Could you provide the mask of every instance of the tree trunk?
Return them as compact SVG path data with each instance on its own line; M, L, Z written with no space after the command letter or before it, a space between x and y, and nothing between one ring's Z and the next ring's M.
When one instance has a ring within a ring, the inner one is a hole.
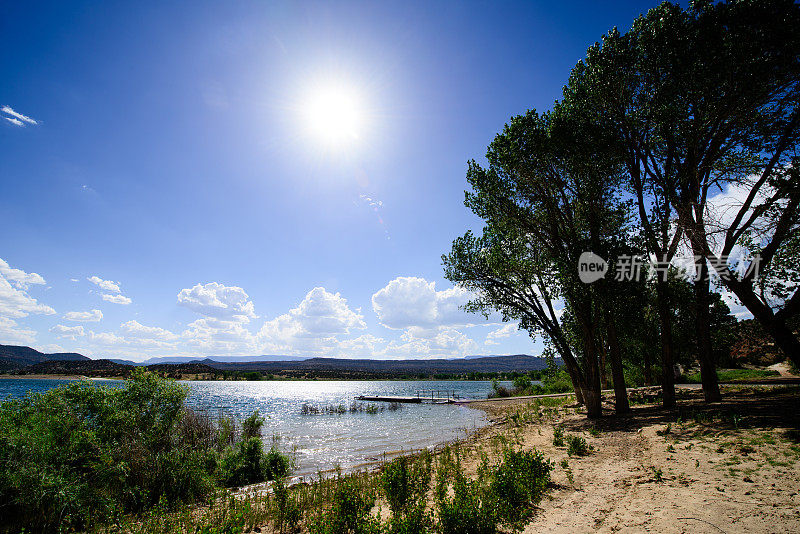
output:
M671 330L672 326L672 322L670 306L668 300L668 290L666 281L660 279L660 272L656 283L659 317L660 321L662 354L662 380L663 406L666 408L674 408L676 404L674 377L673 350Z
M602 397L599 390L599 380L597 388L589 387L585 388L583 392L584 398L586 402L585 404L587 409L587 417L591 419L602 417Z
M652 375L652 365L650 355L650 353L647 346L643 352L644 362L644 377L646 386L652 386L653 382Z
M581 371L573 369L570 365L566 365L566 361L565 363L566 368L572 382L576 397L576 401L580 404L584 405L585 401L581 386L581 383L577 375Z
M607 314L607 335L609 343L610 355L615 396L615 410L617 415L624 414L630 412L630 408L628 398L621 355L615 323Z
M583 336L585 366L587 382L587 386L583 393L586 402L587 414L588 418L596 418L602 416L602 396L600 384L600 375L598 363L598 352L591 320L591 315L585 314L581 317L578 312L576 315L581 323Z
M608 379L606 367L607 361L607 348L605 340L601 334L600 339L600 350L599 354L600 360L599 364L601 389L604 390L608 389Z
M721 400L721 396L716 371L716 367L713 356L710 333L710 299L708 269L705 258L697 255L698 260L695 264L697 275L694 285L696 312L695 323L697 338L698 356L700 364L702 386L705 400L707 402L717 402Z

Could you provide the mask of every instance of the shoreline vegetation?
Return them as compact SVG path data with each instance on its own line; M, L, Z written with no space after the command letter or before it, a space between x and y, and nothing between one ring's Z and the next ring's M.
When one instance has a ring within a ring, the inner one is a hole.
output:
M726 386L726 402L707 405L698 390L679 389L678 410L662 409L658 390L631 392L631 415L590 421L572 396L529 399L511 397L473 402L469 406L487 411L494 423L461 440L384 462L367 471L321 473L315 478L291 482L292 458L274 442L265 448L257 412L241 422L194 412L184 406L181 386L143 371L130 379L124 388L89 388L77 383L0 405L0 439L4 445L0 466L0 504L7 512L0 531L70 531L143 533L194 532L239 534L244 532L391 533L534 532L546 527L559 532L584 531L617 524L667 529L669 518L691 516L726 529L725 521L792 532L800 526L796 488L800 478L800 418L795 410L800 394L798 386ZM763 506L756 515L751 507L731 514L737 498ZM604 397L604 410L613 411L613 395ZM727 507L725 515L712 515L720 507Z

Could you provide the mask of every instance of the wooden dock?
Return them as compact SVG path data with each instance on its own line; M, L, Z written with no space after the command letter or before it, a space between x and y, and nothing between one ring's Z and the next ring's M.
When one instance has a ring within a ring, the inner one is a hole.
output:
M441 404L452 404L462 400L454 391L448 390L418 390L414 396L377 396L361 395L356 397L356 400L362 401L379 402L416 403Z

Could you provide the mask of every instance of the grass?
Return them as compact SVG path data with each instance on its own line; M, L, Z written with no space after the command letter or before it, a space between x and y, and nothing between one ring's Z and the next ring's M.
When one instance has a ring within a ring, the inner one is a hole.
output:
M755 380L773 376L779 376L778 371L763 369L719 369L717 372L718 381L723 383L728 382L733 382L749 380ZM700 372L682 377L686 383L693 383L697 384L701 383Z

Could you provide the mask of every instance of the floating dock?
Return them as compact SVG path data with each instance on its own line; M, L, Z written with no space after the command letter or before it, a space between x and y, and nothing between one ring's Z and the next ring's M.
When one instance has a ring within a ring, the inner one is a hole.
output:
M454 391L436 390L419 390L412 396L379 396L361 395L356 397L356 400L362 401L379 402L416 403L439 404L453 404L462 399Z

